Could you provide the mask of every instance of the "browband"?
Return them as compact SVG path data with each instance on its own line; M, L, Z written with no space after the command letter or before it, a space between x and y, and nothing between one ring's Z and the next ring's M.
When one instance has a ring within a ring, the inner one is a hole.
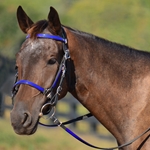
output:
M57 40L55 41L60 41L66 44L67 44L67 39L63 38L59 36L48 34L40 33L35 36L39 38L43 38L46 39L44 38L50 39ZM28 35L27 34L26 39L30 38L30 35Z

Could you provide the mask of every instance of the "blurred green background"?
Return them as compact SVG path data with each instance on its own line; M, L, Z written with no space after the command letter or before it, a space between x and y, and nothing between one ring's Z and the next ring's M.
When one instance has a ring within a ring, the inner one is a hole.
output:
M5 63L3 70L0 68L0 81L5 80L9 72L13 66L10 66L15 58L15 55L19 48L26 35L22 33L18 26L16 16L16 10L19 5L21 5L25 11L30 17L35 22L42 19L46 19L49 11L49 7L52 6L58 11L62 24L87 32L91 33L109 40L138 49L143 50L149 51L150 47L150 29L149 31L150 23L150 0L92 0L40 0L36 1L26 0L0 0L0 56L2 56L9 60L10 63ZM61 150L68 149L76 150L91 149L79 143L61 130L62 129L53 129L47 130L40 127L35 135L27 137L28 136L19 136L14 133L11 127L9 119L9 110L5 115L5 119L0 119L0 150L7 150L11 149L16 150L24 149L31 150L46 149L44 150L53 149L57 149ZM116 144L109 142L105 140L101 140L87 133L87 134L82 135L83 137L97 145L108 147ZM7 101L11 101L9 97L7 97ZM0 66L2 61L0 57Z
M147 50L149 49L150 45L149 39L150 35L149 27L150 27L150 0L127 0L123 1L117 0L92 0L94 1L88 0L43 0L45 1L40 0L36 1L26 0L0 0L0 54L4 55L11 58L15 58L15 53L17 52L22 41L24 40L25 36L21 31L18 26L16 18L16 10L19 5L21 5L27 13L35 22L41 19L46 19L49 11L49 7L52 6L56 8L60 16L62 24L70 26L77 29L91 33L110 40L116 42L130 46L138 49Z

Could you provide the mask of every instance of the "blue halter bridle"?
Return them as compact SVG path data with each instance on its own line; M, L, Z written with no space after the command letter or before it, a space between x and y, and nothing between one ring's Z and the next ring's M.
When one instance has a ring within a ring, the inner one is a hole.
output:
M66 73L66 62L70 57L69 51L68 48L67 39L65 35L66 34L63 34L64 38L59 36L48 34L39 33L38 35L37 33L37 38L52 39L52 40L61 41L63 43L63 47L64 55L63 57L57 73L52 85L50 88L45 88L28 80L20 80L16 82L15 83L13 87L13 96L12 96L13 98L16 94L18 90L20 85L23 84L28 85L36 89L42 93L44 95L45 95L48 100L50 100L49 105L54 106L56 105L58 99L58 95L59 95L62 89L62 87L61 86ZM50 96L52 94L50 94L55 88L56 90L55 96L51 99ZM26 39L30 38L30 35L27 35Z

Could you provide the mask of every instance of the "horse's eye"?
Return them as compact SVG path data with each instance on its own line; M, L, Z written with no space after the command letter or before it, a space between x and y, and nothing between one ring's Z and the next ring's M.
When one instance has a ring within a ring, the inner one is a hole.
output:
M56 59L53 58L49 60L48 63L49 64L51 65L56 63Z
M15 66L15 70L18 70L18 66Z

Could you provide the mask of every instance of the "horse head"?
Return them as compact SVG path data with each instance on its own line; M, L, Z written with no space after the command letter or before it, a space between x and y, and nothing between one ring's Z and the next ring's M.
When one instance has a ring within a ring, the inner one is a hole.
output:
M48 20L42 20L35 23L30 19L24 11L20 5L17 11L17 17L19 25L21 29L24 33L28 35L27 39L25 40L16 56L16 66L18 74L17 77L17 81L22 81L21 83L19 82L14 88L18 87L16 91L15 89L15 94L13 98L14 104L13 108L11 112L11 122L14 129L16 133L21 134L32 134L36 131L39 119L40 119L40 112L43 105L53 97L56 92L57 88L54 86L52 91L48 93L44 94L45 90L41 91L33 86L33 84L39 87L45 87L42 89L47 89L49 90L53 83L58 72L60 64L61 64L64 53L63 48L64 42L59 39L59 37L61 38L63 34L63 30L61 25L57 11L51 7L48 16ZM59 94L58 99L63 98L66 94L68 89L65 77L62 83L63 88ZM53 36L58 38L58 40L48 39L50 38L37 37L38 34ZM46 114L50 107L46 106L41 112ZM28 82L28 84L25 83L25 81ZM54 83L57 84L59 83Z

